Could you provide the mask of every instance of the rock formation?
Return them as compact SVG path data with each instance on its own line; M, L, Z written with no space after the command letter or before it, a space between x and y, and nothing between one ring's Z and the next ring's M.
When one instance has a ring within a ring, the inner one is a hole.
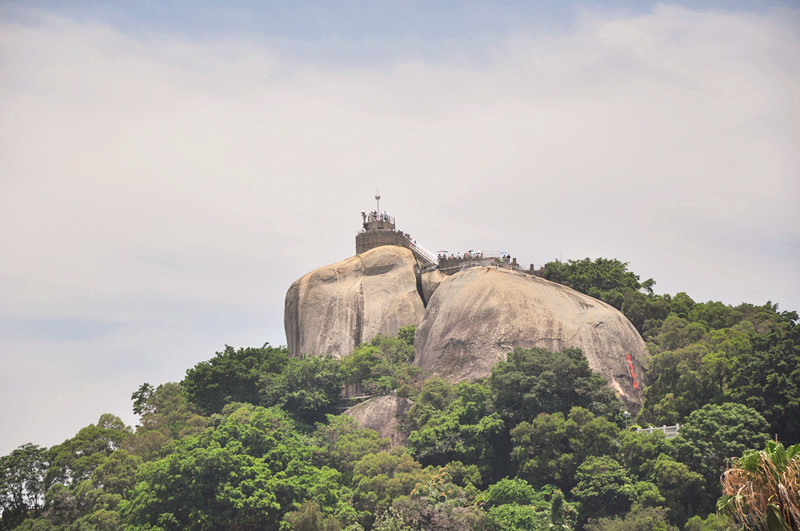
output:
M339 358L348 354L357 346L378 334L395 335L403 325L418 324L423 321L424 305L418 292L415 270L417 262L410 250L397 246L381 246L307 274L293 283L286 294L284 321L288 348L294 356L326 354Z
M288 347L294 356L325 354L340 357L349 354L356 346L378 334L393 335L404 325L417 324L415 364L427 371L444 377L454 382L489 376L493 366L515 348L543 347L556 351L569 347L580 347L593 369L602 375L633 410L641 405L641 394L634 388L627 358L629 354L640 384L645 383L641 364L648 356L643 340L630 322L617 310L609 305L561 285L518 272L481 267L470 269L447 276L438 271L419 273L419 265L411 250L387 244L310 273L293 283L286 296L285 323Z
M422 294L426 303L431 300L434 291L438 288L439 284L447 278L441 271L437 270L422 273L421 280Z
M415 364L428 371L453 381L471 380L488 376L493 366L515 348L543 347L555 351L570 347L581 348L591 368L604 376L619 395L630 405L641 404L641 398L633 387L626 356L630 354L639 382L644 376L640 363L648 354L643 340L630 322L616 308L560 284L523 274L485 268L474 268L450 276L440 283L428 302L424 318L417 330L415 344L417 352Z
M378 432L380 436L390 439L392 446L406 445L407 438L398 427L400 421L405 415L412 405L411 400L393 395L388 395L370 399L348 409L345 413L354 418L360 427L374 430Z

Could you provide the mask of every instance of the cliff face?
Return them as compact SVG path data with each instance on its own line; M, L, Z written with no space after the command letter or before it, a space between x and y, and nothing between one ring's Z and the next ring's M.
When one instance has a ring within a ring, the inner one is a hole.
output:
M641 363L649 356L643 341L633 326L620 312L609 305L561 285L530 276L484 268L473 268L447 277L436 271L417 276L416 261L408 249L395 246L382 246L308 274L291 285L286 298L285 325L288 346L293 355L324 354L340 357L347 355L359 344L378 334L394 335L404 325L417 324L415 364L427 371L444 377L454 382L489 376L493 366L515 348L542 347L557 351L567 347L580 347L593 369L603 375L622 398L635 410L641 403L641 396L634 390L626 356L630 354L639 383L645 383Z
M415 271L416 261L410 250L396 246L383 246L316 270L300 278L291 285L286 295L284 321L288 347L294 356L327 354L339 358L348 354L357 346L378 334L395 335L402 326L421 323L425 307L418 292Z
M438 285L429 302L415 338L416 355L415 364L428 371L454 381L470 380L489 376L493 366L515 348L543 347L555 351L570 347L581 348L592 369L603 375L628 404L641 404L641 399L633 388L626 355L630 353L639 384L644 376L640 362L649 355L643 340L630 322L617 310L609 305L561 285L530 276L476 267L448 277Z

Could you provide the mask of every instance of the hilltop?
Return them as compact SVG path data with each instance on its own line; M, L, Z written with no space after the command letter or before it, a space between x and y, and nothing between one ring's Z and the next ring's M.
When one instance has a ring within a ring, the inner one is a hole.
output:
M638 411L642 402L640 387L648 381L644 370L649 354L638 331L620 311L609 304L563 285L544 279L532 269L524 270L510 257L490 257L479 251L453 257L432 255L405 233L396 230L394 217L376 212L362 213L365 228L356 235L357 255L310 272L293 283L286 295L284 321L288 347L294 356L323 355L342 358L363 342L377 334L394 335L405 325L417 325L414 364L429 373L455 383L486 378L494 365L515 348L543 347L555 351L576 347L586 356L590 367L604 377L630 410Z

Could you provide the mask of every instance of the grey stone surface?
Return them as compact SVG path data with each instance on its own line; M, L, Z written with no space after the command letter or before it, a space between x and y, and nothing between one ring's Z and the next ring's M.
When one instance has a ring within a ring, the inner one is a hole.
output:
M409 249L396 246L382 246L306 274L292 284L286 295L284 321L288 347L294 356L329 355L339 358L349 354L356 346L378 334L395 335L402 326L421 323L425 307L417 291L415 268L417 261Z
M497 362L506 359L507 353L517 347L528 348L537 346L556 351L569 347L578 347L583 351L591 368L603 375L628 405L637 409L642 397L633 387L625 354L630 354L640 387L645 376L641 364L649 355L642 339L631 323L617 310L609 305L562 285L526 275L485 268L474 268L449 276L440 283L429 301L424 318L416 333L415 344L417 353L415 363L425 370L455 382L486 377Z
M383 437L390 439L392 446L401 446L406 444L407 438L398 428L400 422L412 404L411 400L392 395L372 398L348 409L345 413L354 418L360 427L376 430Z
M427 272L421 274L421 280L423 295L426 301L430 301L431 298L434 292L439 285L446 277L440 270L434 270Z

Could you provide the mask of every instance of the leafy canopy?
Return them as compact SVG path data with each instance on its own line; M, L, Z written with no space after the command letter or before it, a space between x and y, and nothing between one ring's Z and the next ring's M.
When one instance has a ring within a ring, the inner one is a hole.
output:
M486 475L499 458L501 449L507 446L504 440L505 432L504 422L494 410L491 393L484 385L463 382L457 386L456 397L445 409L432 416L424 425L409 435L408 451L424 464L444 466L449 462L456 460L475 465Z
M545 264L543 274L544 278L566 285L578 291L608 303L620 310L627 292L643 290L652 295L655 281L650 279L640 283L639 276L627 269L628 264L615 259L598 258L593 261L588 258L580 260L570 260L565 263L558 260Z
M236 350L227 344L223 352L219 352L210 360L199 363L188 370L182 384L183 389L188 399L199 407L205 414L220 413L226 404L233 402L249 403L257 406L260 402L260 383L263 376L269 374L280 374L289 361L289 350L283 347L243 348Z
M124 518L136 528L193 529L277 529L286 512L299 509L303 500L315 500L327 513L336 513L341 500L349 498L340 482L340 473L327 467L318 468L312 464L312 449L298 433L292 421L279 409L241 405L227 410L227 416L218 427L180 440L166 457L144 464L139 470L131 499L122 502L121 511Z
M617 419L622 405L602 376L593 372L581 351L575 348L567 348L560 352L553 352L543 348L535 347L530 349L517 348L508 354L507 361L496 364L487 383L492 391L498 412L512 427L524 420L531 420L541 413L569 412L572 407L577 406L587 409L593 413L611 419Z

